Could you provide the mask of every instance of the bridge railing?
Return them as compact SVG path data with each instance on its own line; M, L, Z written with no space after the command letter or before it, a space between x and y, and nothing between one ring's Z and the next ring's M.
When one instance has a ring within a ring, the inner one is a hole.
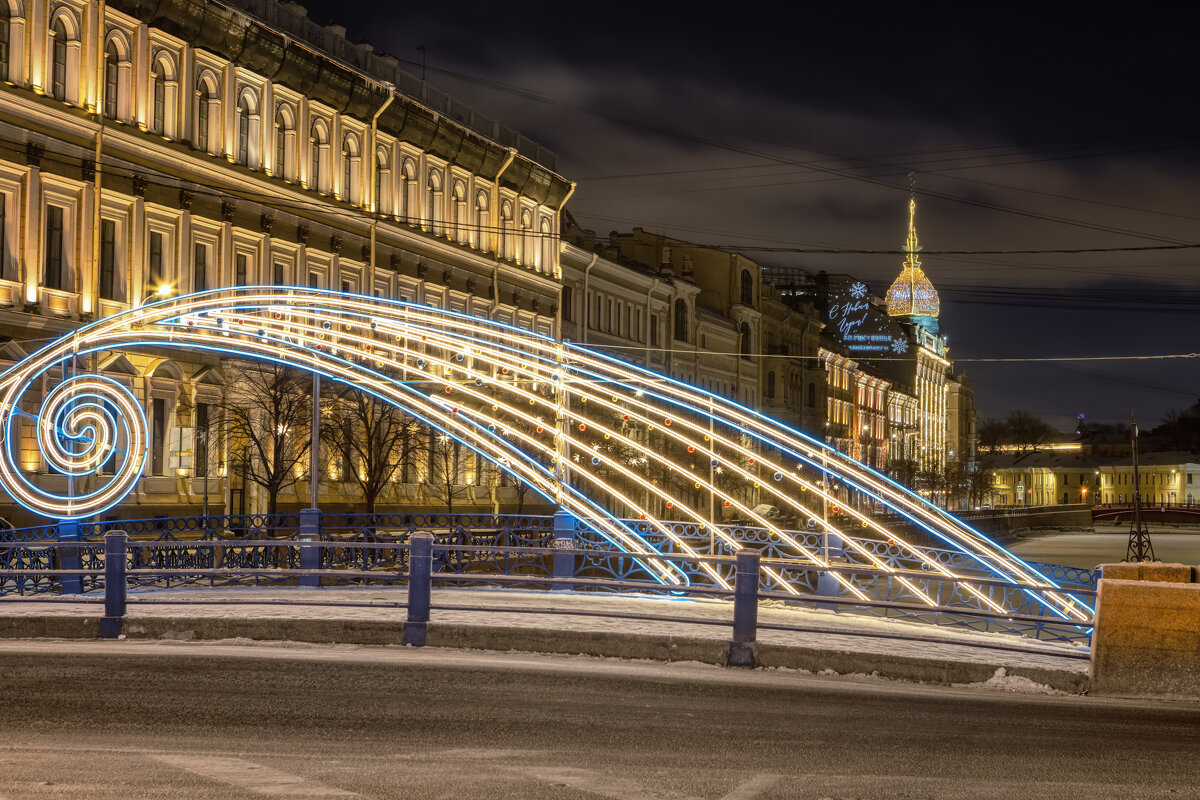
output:
M801 591L793 587L786 591L764 588L763 574L770 570L770 560L746 547L733 558L670 554L655 555L654 560L673 564L718 566L733 579L723 584L715 578L708 582L670 587L643 577L590 577L576 565L595 559L634 560L647 558L640 554L622 551L601 552L585 547L520 547L440 545L432 534L416 533L406 542L325 541L201 540L168 542L131 540L123 531L109 531L101 544L100 567L0 570L0 581L57 578L61 585L80 580L93 586L92 592L63 599L78 602L104 602L106 619L101 631L121 630L114 618L124 617L127 604L138 600L127 595L128 588L161 587L173 578L205 578L213 584L236 585L248 582L315 587L328 584L362 583L424 585L425 594L430 583L460 587L529 587L547 589L630 591L690 596L726 597L741 605L766 599L834 608L861 608L923 616L950 616L981 630L1001 630L1041 639L1086 640L1091 619L1068 623L1037 615L1014 613L998 615L993 611L952 604L937 606L884 596L869 600ZM218 553L241 548L278 553L285 548L294 567L230 566L148 566L147 554L167 550L190 554L211 553L210 558L198 557L200 563L220 565ZM553 566L545 574L458 572L451 568L457 552L469 563L481 563L473 557L482 550L524 557L537 554ZM390 570L323 569L323 552L344 550L390 552L388 563L404 567ZM75 542L48 541L39 546L51 552L79 547ZM839 567L828 571L856 578L872 571ZM976 588L998 587L1002 582L970 579ZM811 630L801 625L772 625L777 630ZM1033 594L1045 593L1045 589L1025 589ZM734 616L750 614L743 606ZM257 602L248 593L244 603Z
M78 527L72 539L52 540L20 531L0 542L0 594L22 595L100 591L105 564L102 537L105 527L129 526L128 570L135 586L229 585L316 585L356 582L393 582L407 571L408 544L416 534L432 534L438 581L444 585L547 588L546 578L571 579L580 590L611 592L680 592L655 582L645 556L621 550L583 525L570 532L554 531L554 517L521 515L325 514L315 546L302 536L298 517L213 517L188 520L149 520ZM829 560L829 567L803 562L801 551L757 528L727 527L722 531L763 560L760 590L767 597L838 610L1061 639L1086 639L1086 625L1063 624L1043 602L1050 591L1071 595L1089 605L1095 583L1091 572L1060 567L1048 571L1062 589L1034 590L999 579L982 561L957 551L921 548L923 560L887 541L862 539L856 542L889 568L879 569L848 548L840 537L826 533L795 532L796 544ZM643 523L629 522L657 551L691 578L685 593L727 593L734 580L734 550L705 526L670 523L690 553ZM953 578L929 568L929 561L951 569ZM1007 610L999 614L989 602Z

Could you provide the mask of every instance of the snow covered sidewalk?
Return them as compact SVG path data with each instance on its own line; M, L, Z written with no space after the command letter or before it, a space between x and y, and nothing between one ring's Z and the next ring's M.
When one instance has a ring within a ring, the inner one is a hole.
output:
M650 596L487 589L434 588L428 634L429 646L563 653L723 664L731 635L732 603L716 600L685 600ZM865 674L942 683L981 683L999 674L1074 693L1087 689L1087 649L1070 645L861 615L767 604L760 607L756 658L761 666ZM368 644L401 643L407 596L405 587L268 588L233 587L131 591L123 632L131 638L284 640ZM101 602L68 602L12 597L0 599L0 638L93 637L103 610Z

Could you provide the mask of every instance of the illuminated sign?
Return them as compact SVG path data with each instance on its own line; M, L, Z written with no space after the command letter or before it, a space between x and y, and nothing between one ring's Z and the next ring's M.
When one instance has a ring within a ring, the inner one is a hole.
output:
M841 345L853 358L878 358L904 356L910 351L909 339L904 329L876 304L864 283L844 276L829 276L825 298L825 321Z

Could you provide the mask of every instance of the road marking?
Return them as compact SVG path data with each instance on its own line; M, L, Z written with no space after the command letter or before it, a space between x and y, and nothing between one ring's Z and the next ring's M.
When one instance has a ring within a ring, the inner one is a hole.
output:
M743 782L732 791L723 796L720 800L752 800L762 792L772 787L782 779L783 775L771 774L762 774Z
M215 756L172 754L152 754L152 758L163 763L234 786L263 794L288 797L355 797L356 793L330 787L287 773L238 758Z

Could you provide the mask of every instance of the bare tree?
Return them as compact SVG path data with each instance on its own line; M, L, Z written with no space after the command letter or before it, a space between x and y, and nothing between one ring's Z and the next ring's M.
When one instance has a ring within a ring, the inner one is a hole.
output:
M1003 445L1007 443L1010 435L1008 425L1003 421L992 418L988 418L983 420L978 429L979 443L980 448L990 453L996 453Z
M225 367L228 388L220 405L223 423L221 433L229 449L231 468L262 489L267 501L269 514L277 513L280 494L297 483L310 448L307 424L310 418L311 396L311 379L307 374L277 365L252 362L238 362Z
M1008 429L1009 439L1019 452L1035 451L1052 442L1056 434L1053 428L1043 420L1026 411L1018 410L1009 413L1005 423Z
M321 440L341 461L361 491L366 513L374 513L379 498L396 476L404 471L424 448L423 426L414 418L395 405L383 401L363 391L351 388L341 393L326 405L321 427Z
M455 501L467 499L469 490L462 477L463 458L462 447L458 441L445 434L433 432L429 437L427 485L435 498L444 504L448 514L453 514Z

